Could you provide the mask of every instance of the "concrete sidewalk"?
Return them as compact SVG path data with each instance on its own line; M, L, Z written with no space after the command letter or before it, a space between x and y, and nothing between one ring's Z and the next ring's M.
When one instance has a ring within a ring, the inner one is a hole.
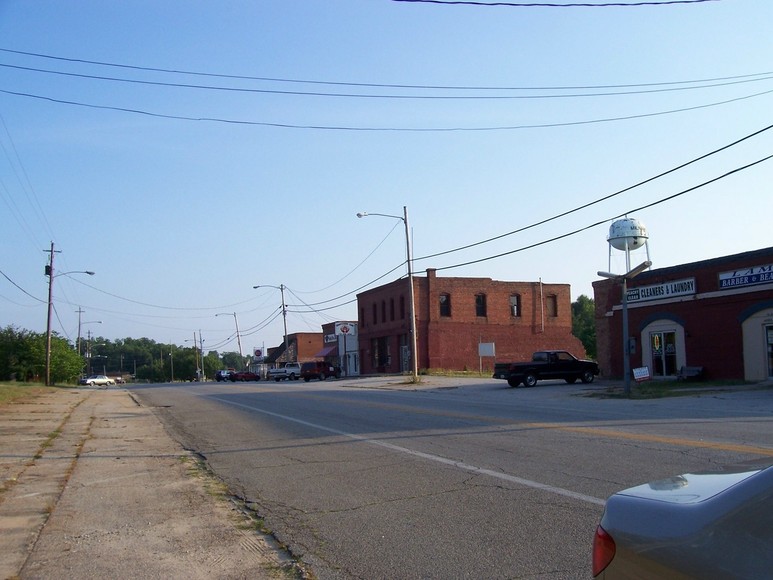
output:
M211 493L218 483L196 467L196 459L172 440L151 410L138 405L128 391L122 389L98 390L82 388L64 389L0 409L0 578L131 578L135 580L146 578L299 578L303 576L286 555L256 530L256 524L234 504Z

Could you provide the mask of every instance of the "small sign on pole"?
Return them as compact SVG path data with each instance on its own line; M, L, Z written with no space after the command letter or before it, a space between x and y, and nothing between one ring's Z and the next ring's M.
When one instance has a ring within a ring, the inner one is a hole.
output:
M495 343L487 343L479 342L478 346L479 356L479 373L483 374L482 373L482 358L485 356L491 357L495 357Z
M479 343L479 356L483 357L484 356L495 357L495 343Z

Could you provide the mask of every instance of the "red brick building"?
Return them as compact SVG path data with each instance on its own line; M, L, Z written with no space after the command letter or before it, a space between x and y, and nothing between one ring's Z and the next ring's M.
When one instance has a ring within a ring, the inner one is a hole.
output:
M708 379L738 379L760 381L773 377L773 247L754 251L644 272L628 282L628 303L629 335L632 339L631 368L647 366L653 379L674 379L682 366L703 367L703 376ZM622 302L622 286L620 281L609 279L594 282L598 360L604 376L623 377Z
M434 269L428 269L426 277L414 277L418 362L418 369L478 370L481 365L486 370L493 369L494 358L479 356L479 343L495 343L496 360L505 361L530 360L533 351L544 349L565 349L580 357L586 356L582 344L572 333L570 286L565 284L543 284L539 282L506 282L483 278L437 277ZM410 311L410 290L408 278L404 278L357 295L361 374L409 372L411 368Z
M264 362L268 364L279 364L289 362L305 362L320 359L317 355L324 345L323 338L323 333L302 332L298 333L287 334L288 344L283 343L277 347L268 348L267 356Z

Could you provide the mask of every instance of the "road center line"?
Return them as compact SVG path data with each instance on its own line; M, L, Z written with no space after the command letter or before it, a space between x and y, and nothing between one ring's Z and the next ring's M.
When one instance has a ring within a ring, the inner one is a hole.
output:
M351 439L357 441L379 446L397 452L420 458L456 468L474 474L487 476L512 483L600 506L605 506L605 500L558 487L473 465L455 460L402 447L387 442L342 431L248 405L216 397L210 397L223 403L295 423Z

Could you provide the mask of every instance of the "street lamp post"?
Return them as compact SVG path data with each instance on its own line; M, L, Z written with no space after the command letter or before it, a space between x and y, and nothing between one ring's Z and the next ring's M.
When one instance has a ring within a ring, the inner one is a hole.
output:
M46 387L51 385L50 373L51 359L51 348L53 305L53 282L55 277L77 273L81 273L89 275L95 275L94 271L72 271L59 274L54 274L54 255L58 252L54 250L54 243L51 241L49 263L45 269L45 274L49 276L48 287L48 308L47 317L46 348L45 371L46 376L45 381Z
M186 339L185 342L193 342L194 346L194 352L196 359L197 371L196 369L197 380L202 383L205 378L204 371L203 337L200 329L199 332L198 342L196 336L196 331L193 331L193 339Z
M417 381L418 377L418 366L417 335L416 326L414 285L413 281L412 252L407 207L403 207L404 212L403 216L399 216L387 214L362 212L356 214L358 218L370 216L379 216L392 218L402 220L405 227L407 266L410 305L409 312L410 318L411 352L412 376L413 381Z
M88 331L87 336L86 354L87 362L87 375L92 375L92 358L100 358L101 355L95 355L91 352L94 347L105 346L106 343L100 343L92 344L91 339L92 339L91 332L92 331Z
M239 350L240 358L240 370L242 369L243 361L244 356L243 355L242 347L240 339L240 335L237 316L236 312L231 313L221 313L215 314L215 316L228 315L232 315L234 318L236 329L236 334L237 342Z
M103 321L92 321L80 322L80 316L81 310L79 310L79 321L78 328L77 347L77 351L80 356L81 352L81 329L82 325L91 324L101 324Z
M287 327L287 311L284 294L285 287L282 283L278 286L270 285L256 285L252 288L257 289L263 287L269 287L279 289L281 294L282 306L282 310L284 330L284 337L285 353L289 353L289 349ZM290 362L286 360L285 362Z
M608 272L601 271L597 272L599 276L617 281L622 281L622 296L621 300L622 310L622 326L623 344L624 366L623 370L624 376L624 392L626 396L630 396L631 387L630 374L631 376L630 361L629 328L627 290L627 281L634 278L652 265L651 261L647 260L638 266L624 274L618 275Z

